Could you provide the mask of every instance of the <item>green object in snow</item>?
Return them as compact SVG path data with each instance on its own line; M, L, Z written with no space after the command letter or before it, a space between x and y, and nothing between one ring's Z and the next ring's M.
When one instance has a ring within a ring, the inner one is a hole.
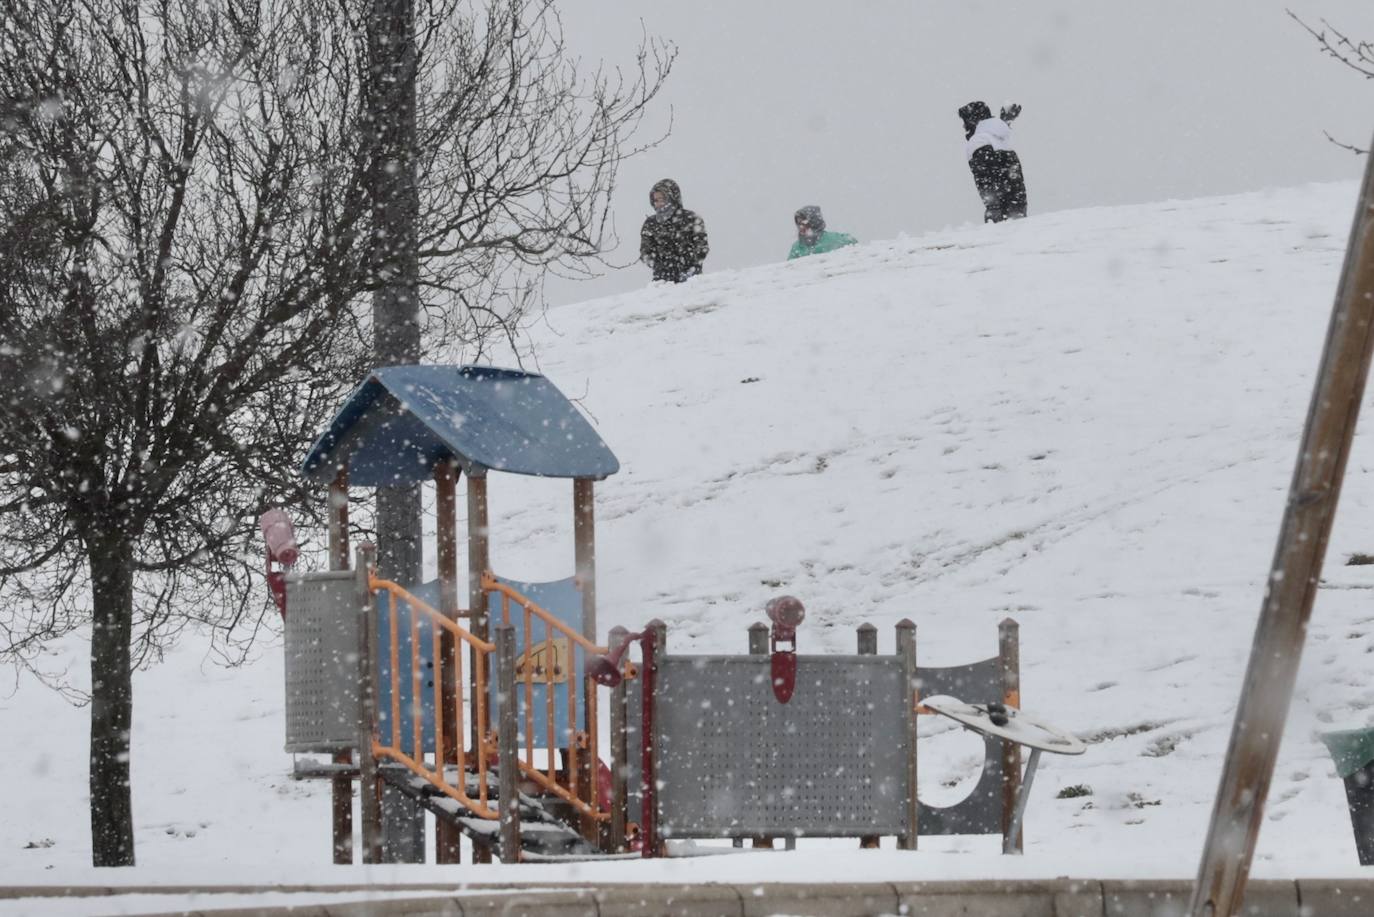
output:
M1344 779L1358 771L1374 760L1374 727L1358 729L1335 731L1320 734L1333 759L1339 776Z
M809 246L803 243L800 239L793 243L788 255L788 261L809 255L827 253L843 247L856 244L857 240L850 234L827 231L823 231L819 236L815 244Z

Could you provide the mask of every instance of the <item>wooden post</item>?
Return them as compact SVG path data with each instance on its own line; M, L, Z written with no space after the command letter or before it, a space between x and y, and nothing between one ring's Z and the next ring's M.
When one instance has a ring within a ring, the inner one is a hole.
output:
M472 634L487 641L489 635L486 595L482 587L482 577L490 568L487 477L485 468L474 466L468 469L467 481L468 541L468 570L470 621ZM470 745L475 750L478 746L476 705L478 701L475 666L471 666L469 678L469 699ZM472 860L476 863L487 863L491 860L490 848L474 844Z
M1239 914L1298 668L1374 348L1374 156L1369 156L1322 356L1259 617L1189 912L1196 917Z
M594 501L593 479L579 478L573 482L574 495L575 577L582 596L582 635L595 644L597 637Z
M437 560L440 597L439 611L450 621L458 621L457 570L456 467L450 460L442 460L435 465ZM457 681L457 653L462 651L452 633L445 629L439 631L441 671L434 674L440 679L442 715L436 710L436 722L445 721L440 748L436 748L436 761L441 762L440 771L444 772L449 764L456 767L458 760L458 744L462 739L447 713L455 710L459 693ZM461 864L460 831L455 823L436 817L435 822L436 864ZM466 776L461 773L457 775L460 787Z
M582 606L582 635L593 643L597 643L594 497L594 481L589 478L576 478L573 482L574 541L574 561L575 579L581 594ZM594 786L598 748L596 705L597 701L596 686L590 679L585 679L582 694L582 716L587 742L586 753L578 756L578 785L580 798L590 805L596 806ZM595 819L583 817L580 828L585 838L595 842L599 833L599 826ZM573 660L579 657L585 658L585 652L573 647ZM572 724L575 741L577 724Z
M765 656L769 654L769 626L761 622L756 622L748 627L748 650L750 655ZM771 835L754 835L751 839L752 848L773 849L775 840Z
M577 788L579 798L595 809L599 804L596 786L598 779L598 766L599 762L597 708L594 697L599 685L590 677L585 677L580 681L584 699L583 707L587 718L585 731L573 731L573 742L584 743L576 757ZM583 813L580 819L580 830L583 837L592 844L599 847L601 830L601 823L593 816ZM570 675L569 684L574 684L575 670ZM574 647L574 657L582 650L578 647Z
M1001 749L1002 785L1001 824L1004 854L1019 854L1023 852L1023 824L1016 825L1013 832L1013 818L1022 782L1021 757L1021 746L1014 742L1000 740ZM1020 709L1019 650L1019 625L1014 619L1008 618L999 622L999 660L1003 689L1002 703L1009 707Z
M500 813L499 830L501 858L504 863L520 862L521 856L518 763L518 733L516 711L516 642L513 624L498 623L495 628L498 662L498 686L499 712L498 745Z
M339 467L335 477L329 486L328 501L328 519L329 561L331 570L340 571L348 569L349 555L348 469L347 464Z
M488 640L488 621L486 596L482 586L482 576L490 569L488 503L486 470L476 467L469 469L467 480L468 548L468 587L471 632L481 640ZM475 703L475 671L470 686L472 693L469 703ZM469 716L474 732L473 748L475 746L476 714Z
M360 708L358 746L359 754L359 790L363 864L382 863L382 815L377 763L372 747L378 719L378 664L373 645L377 624L376 606L369 587L369 572L376 560L376 548L369 543L358 547L355 574L355 593L359 618L359 692Z
M916 850L918 845L917 738L917 717L916 710L919 687L917 677L916 650L916 624L908 619L903 619L895 625L896 641L896 652L902 658L906 687L902 701L907 708L904 720L908 758L907 763L907 779L910 790L908 796L904 801L908 825L908 833L898 836L897 847L903 850Z
M328 550L330 569L337 571L347 570L349 561L348 502L348 465L339 466L328 492ZM352 780L348 777L336 777L331 780L332 837L333 863L347 866L353 862L352 819ZM353 752L345 750L334 753L332 759L335 764L345 765L353 763Z
M748 627L748 651L750 655L768 655L769 649L769 626L761 622L756 622Z
M875 626L869 623L864 623L857 628L857 654L862 655L877 655L877 630ZM880 847L880 835L865 835L860 838L860 849L875 849Z
M655 716L658 669L659 660L666 654L666 624L656 619L647 625L641 645L643 654L641 678L642 709L641 750L641 819L642 857L655 858L663 856L665 852L659 829L657 787L657 727Z
M611 692L610 725L610 746L612 783L611 790L611 814L606 847L610 853L624 852L626 838L627 806L627 787L626 774L628 751L628 728L627 693L626 682L623 678ZM623 627L614 627L608 633L608 646L613 651L623 643L629 632Z

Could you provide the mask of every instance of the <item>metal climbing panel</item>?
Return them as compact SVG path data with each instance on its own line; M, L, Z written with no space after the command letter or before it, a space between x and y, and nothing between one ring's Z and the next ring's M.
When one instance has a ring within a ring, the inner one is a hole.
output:
M742 656L665 656L659 660L656 712L660 832L663 837L722 837L755 834L827 837L909 833L907 801L911 793L907 721L912 714L904 664L899 656L798 656L796 692L788 704L779 704L771 691L769 658ZM629 751L629 787L638 787L638 737ZM638 684L630 686L630 710L638 709Z
M332 752L351 748L357 745L359 714L358 628L361 617L356 606L354 573L347 571L289 574L286 579L288 613L284 623L286 752Z

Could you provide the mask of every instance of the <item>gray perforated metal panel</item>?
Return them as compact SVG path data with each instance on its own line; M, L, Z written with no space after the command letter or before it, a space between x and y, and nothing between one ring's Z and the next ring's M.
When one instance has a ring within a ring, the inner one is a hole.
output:
M753 834L804 836L851 836L907 833L905 801L914 788L908 786L905 717L911 715L899 656L800 656L795 694L787 705L779 704L771 692L768 657L729 656L717 657L669 656L660 661L658 704L660 829L664 837L713 837Z
M964 799L949 807L919 805L919 833L925 835L972 834L999 834L1001 830L1001 740L987 738L984 765L974 790ZM922 697L948 693L979 704L1002 699L1003 691L999 658L994 657L967 665L946 667L918 667L917 675ZM750 765L729 762L728 747L708 741L696 757L704 762L708 755L724 775L714 783L714 802L706 804L712 808L718 821L728 821L727 811L760 785L757 780L745 790L735 785L740 781L751 779ZM626 685L630 725L627 738L627 797L631 822L641 819L639 788L640 741L638 728L641 708L640 682L636 680ZM710 677L712 660L739 661L748 657L668 657L668 667L685 660L697 668L697 681ZM744 835L777 833L745 820L742 808L734 831L704 832L696 836ZM673 795L667 785L659 796L661 801L666 793L669 803L660 805L660 819L666 824L677 824L675 809L682 794ZM858 657L889 665L900 673L900 661L892 657ZM899 830L876 828L868 832L840 831L836 834L871 833L903 833ZM805 678L811 658L802 656L800 675ZM766 666L768 657L759 657L754 664ZM824 657L848 661L857 657ZM690 836L678 828L676 836ZM764 682L767 700L773 699ZM874 703L894 703L886 698ZM798 694L804 689L799 680ZM709 737L710 728L701 731Z
M923 835L1001 834L1003 767L1001 755L1002 740L985 736L985 755L984 764L974 788L964 799L950 806L940 807L920 804L918 815L919 833ZM968 665L945 667L917 667L918 685L921 697L950 695L970 703L1002 702L1005 694L1000 658L991 657Z
M286 752L331 752L356 746L359 711L358 686L358 612L354 596L354 574L349 571L292 574L287 577L287 613L285 621L285 664Z

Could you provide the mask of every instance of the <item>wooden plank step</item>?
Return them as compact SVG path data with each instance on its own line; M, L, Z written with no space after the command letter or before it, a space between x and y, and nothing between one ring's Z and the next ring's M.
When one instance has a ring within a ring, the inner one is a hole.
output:
M384 765L378 769L380 775L437 817L455 825L474 842L490 849L494 855L501 858L498 821L480 817L422 777L399 765ZM521 793L519 799L521 822L521 857L558 858L596 858L601 853L574 829L545 809L538 799ZM493 803L499 802L498 794L489 791L488 800ZM474 792L478 783L474 780L470 784Z

